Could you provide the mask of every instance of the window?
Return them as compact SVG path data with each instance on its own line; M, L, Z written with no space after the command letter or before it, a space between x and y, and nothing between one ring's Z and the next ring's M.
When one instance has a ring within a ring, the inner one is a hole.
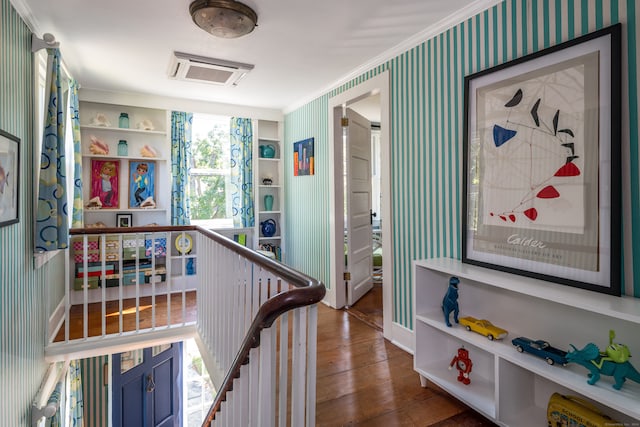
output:
M230 185L230 117L194 113L192 125L191 166L189 181L191 214L191 223L211 228L222 228L233 227L232 210L232 202L229 189Z

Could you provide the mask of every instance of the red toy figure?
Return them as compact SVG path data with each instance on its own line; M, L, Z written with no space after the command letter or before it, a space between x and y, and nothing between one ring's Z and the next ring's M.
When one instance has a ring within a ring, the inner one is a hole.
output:
M466 385L470 384L469 374L472 370L472 362L469 356L468 349L467 351L464 347L460 347L457 354L452 360L449 367L450 371L454 365L454 364L459 371L458 380L459 381Z

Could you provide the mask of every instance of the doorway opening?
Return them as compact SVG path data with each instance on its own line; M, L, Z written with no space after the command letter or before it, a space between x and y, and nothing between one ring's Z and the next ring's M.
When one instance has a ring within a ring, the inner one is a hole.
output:
M382 327L385 337L391 339L392 313L392 248L390 229L391 220L390 179L390 158L389 79L388 72L384 72L330 99L329 104L329 122L332 138L329 150L330 158L334 160L330 166L333 193L331 210L333 214L331 232L331 275L333 286L329 287L327 300L332 307L341 308L348 304L349 281L350 277L347 273L345 259L349 261L349 255L344 256L350 247L344 243L349 239L350 214L345 215L345 207L349 196L345 196L345 187L351 178L349 174L349 167L346 163L348 156L343 150L344 146L342 121L343 113L349 109L358 111L359 115L369 117L374 126L368 125L373 137L368 136L369 164L369 210L358 209L359 220L365 219L370 228L366 237L370 251L378 250L378 267L372 253L368 265L371 280L381 289L382 311ZM380 150L372 150L372 139L377 146ZM365 107L367 106L376 112L374 117ZM351 167L358 173L364 170ZM363 242L365 237L361 236L359 243ZM351 193L354 201L358 198ZM365 163L357 159L360 165ZM361 195L359 201L365 201ZM355 256L354 261L360 260Z

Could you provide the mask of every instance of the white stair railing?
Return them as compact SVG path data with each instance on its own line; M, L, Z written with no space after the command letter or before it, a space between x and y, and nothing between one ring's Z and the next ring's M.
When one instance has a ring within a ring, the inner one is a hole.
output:
M315 405L317 304L325 294L325 287L315 280L270 259L262 256L214 233L201 232L198 236L199 256L212 261L200 266L201 285L198 294L198 332L207 353L213 357L214 371L225 373L224 378L218 377L216 399L202 426L315 426Z
M72 230L71 247L69 251L68 277L60 321L65 326L53 329L46 349L49 360L56 360L66 353L82 352L99 342L101 347L107 347L109 340L124 344L129 342L142 332L161 332L170 337L168 330L189 327L195 332L195 315L190 319L186 301L191 291L196 291L199 281L196 272L190 272L186 264L196 256L178 252L173 245L176 236L187 233L194 236L198 233L196 227L140 227L140 228L96 230L92 229ZM167 302L162 309L158 308L160 302Z

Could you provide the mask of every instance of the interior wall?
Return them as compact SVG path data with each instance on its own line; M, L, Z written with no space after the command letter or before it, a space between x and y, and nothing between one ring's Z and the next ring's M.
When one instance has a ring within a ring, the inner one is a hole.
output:
M85 427L104 427L108 426L109 413L108 398L109 395L108 386L105 382L105 367L109 361L109 356L105 355L92 358L81 359L80 362L83 383L84 419Z
M33 167L33 61L31 51L31 32L12 7L9 0L0 0L2 15L0 30L0 128L20 138L20 175L14 178L19 182L19 223L0 228L0 397L0 416L2 425L13 426L30 426L30 409L47 367L44 360L44 350L47 308L45 286L61 279L63 257L58 255L42 268L35 269L33 265L33 190L34 186Z
M623 114L622 150L623 166L623 257L624 293L640 297L640 282L633 279L640 274L640 245L640 225L638 131L637 45L639 12L633 0L507 0L455 26L331 92L287 114L285 118L285 144L290 145L297 139L316 137L316 164L321 165L314 177L292 178L290 153L286 152L288 260L293 266L328 283L329 258L326 246L329 226L328 179L326 175L327 147L328 99L374 75L378 69L389 68L391 83L391 192L395 272L391 282L394 288L393 321L413 330L411 260L438 257L461 258L460 230L462 181L463 97L464 76L568 40L618 22L623 24L622 110Z

